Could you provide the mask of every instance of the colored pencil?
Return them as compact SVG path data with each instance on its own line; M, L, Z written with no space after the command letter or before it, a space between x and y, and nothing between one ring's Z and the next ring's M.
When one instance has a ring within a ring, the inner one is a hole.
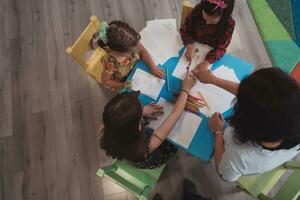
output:
M198 112L187 108L184 110L186 110L192 113L197 114L198 114Z
M209 111L210 110L211 110L208 104L205 99L200 92L199 90L198 93L201 98L202 98L206 105Z
M167 87L167 91L170 92L170 86L168 72L168 66L166 66L166 77Z
M197 100L203 101L204 100L197 97L190 95L189 94L189 98L191 98Z

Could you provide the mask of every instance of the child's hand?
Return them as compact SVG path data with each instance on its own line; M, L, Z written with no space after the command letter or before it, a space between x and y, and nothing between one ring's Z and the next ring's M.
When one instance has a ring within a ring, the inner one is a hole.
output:
M188 44L186 47L186 49L185 56L188 61L191 61L192 57L192 54L193 48L192 44Z
M196 66L196 69L203 70L208 69L208 68L210 64L209 62L205 60L206 61L204 61Z
M210 119L209 121L209 125L208 125L210 129L213 133L215 133L219 131L222 131L224 127L225 123L223 116L219 113L214 113Z
M214 82L215 77L210 70L205 69L205 70L196 69L191 72L197 77L197 78L200 82L209 84L213 84Z
M196 82L196 78L191 72L187 72L187 74L184 80L183 81L182 88L188 91L190 91L192 89Z
M163 78L164 76L164 70L159 68L159 67L156 66L151 69L152 74L160 78Z
M143 116L147 117L151 119L157 119L156 115L160 113L163 113L163 107L159 105L154 103L151 103L143 107Z

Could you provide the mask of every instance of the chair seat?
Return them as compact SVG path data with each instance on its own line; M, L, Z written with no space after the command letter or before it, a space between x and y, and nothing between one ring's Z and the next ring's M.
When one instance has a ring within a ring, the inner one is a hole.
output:
M241 188L245 189L252 195L256 197L258 197L261 193L266 194L270 191L277 182L283 175L285 171L284 167L280 166L270 171L260 175L254 176L243 176L238 179L237 183Z
M152 169L139 169L129 164L124 161L114 160L111 166L105 167L98 169L97 174L98 176L103 177L103 176L107 177L112 181L119 185L128 191L135 195L140 199L147 199L147 197L150 192L155 186L161 174L165 167L165 165L158 168Z

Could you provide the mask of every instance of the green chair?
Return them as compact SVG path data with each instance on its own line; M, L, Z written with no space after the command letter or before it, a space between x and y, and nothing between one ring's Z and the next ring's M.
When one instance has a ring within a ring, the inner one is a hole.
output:
M103 177L103 176L107 177L112 181L119 185L136 196L141 200L146 200L150 192L155 186L161 174L165 167L165 165L155 169L139 169L123 161L114 160L111 166L104 167L98 169L97 174L98 176Z
M251 195L261 200L296 200L300 195L300 163L294 161L290 161L270 171L258 176L244 176L238 179L237 184L238 186L247 192ZM278 181L283 175L287 170L292 170L292 172L285 183L280 188L277 192L272 198L267 196L267 195Z

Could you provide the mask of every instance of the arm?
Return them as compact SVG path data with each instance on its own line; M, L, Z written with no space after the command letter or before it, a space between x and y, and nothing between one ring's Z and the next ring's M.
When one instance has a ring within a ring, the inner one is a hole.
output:
M195 83L196 81L194 77L193 78L191 74L189 74L185 79L183 82L183 88L172 111L171 112L168 116L162 123L159 128L155 129L153 134L150 140L149 145L149 151L150 153L154 151L154 150L158 148L168 135L174 126L184 110L185 105L188 97L188 93Z
M219 166L224 152L224 148L223 131L225 122L224 119L220 113L214 113L210 120L209 121L209 125L208 125L211 131L214 133L215 137L215 156L214 154L215 161L215 165L218 172L219 174Z
M213 75L211 71L206 69L201 70L201 69L199 70L194 70L193 73L198 79L200 82L209 84L213 84L224 89L233 94L236 95L238 90L239 84L234 82L219 78Z
M141 57L144 62L150 67L152 74L153 74L159 77L159 78L163 78L164 76L164 71L155 65L155 64L149 53L145 47L139 42L137 45L137 47L140 52Z
M194 11L191 11L191 12L186 18L185 22L182 26L179 31L180 31L180 34L184 44L186 46L193 43L192 30L193 32L192 27L192 13Z
M226 50L229 45L231 41L233 32L235 27L235 21L231 18L230 17L228 24L228 26L226 30L222 36L218 39L216 47L210 51L207 55L205 60L210 64L214 63L217 60L223 56L226 52Z
M102 83L105 87L106 86L115 90L117 90L121 89L125 87L126 83L116 81L112 79L112 75L106 72L103 72L102 74L101 81L102 79Z
M213 84L224 89L233 94L236 96L237 95L238 87L239 89L239 84L234 82L219 78L214 76L214 80L212 84Z
M224 151L224 142L223 135L221 134L217 134L219 135L215 135L215 154L214 156L215 160L215 164L218 174L219 172L219 167Z

